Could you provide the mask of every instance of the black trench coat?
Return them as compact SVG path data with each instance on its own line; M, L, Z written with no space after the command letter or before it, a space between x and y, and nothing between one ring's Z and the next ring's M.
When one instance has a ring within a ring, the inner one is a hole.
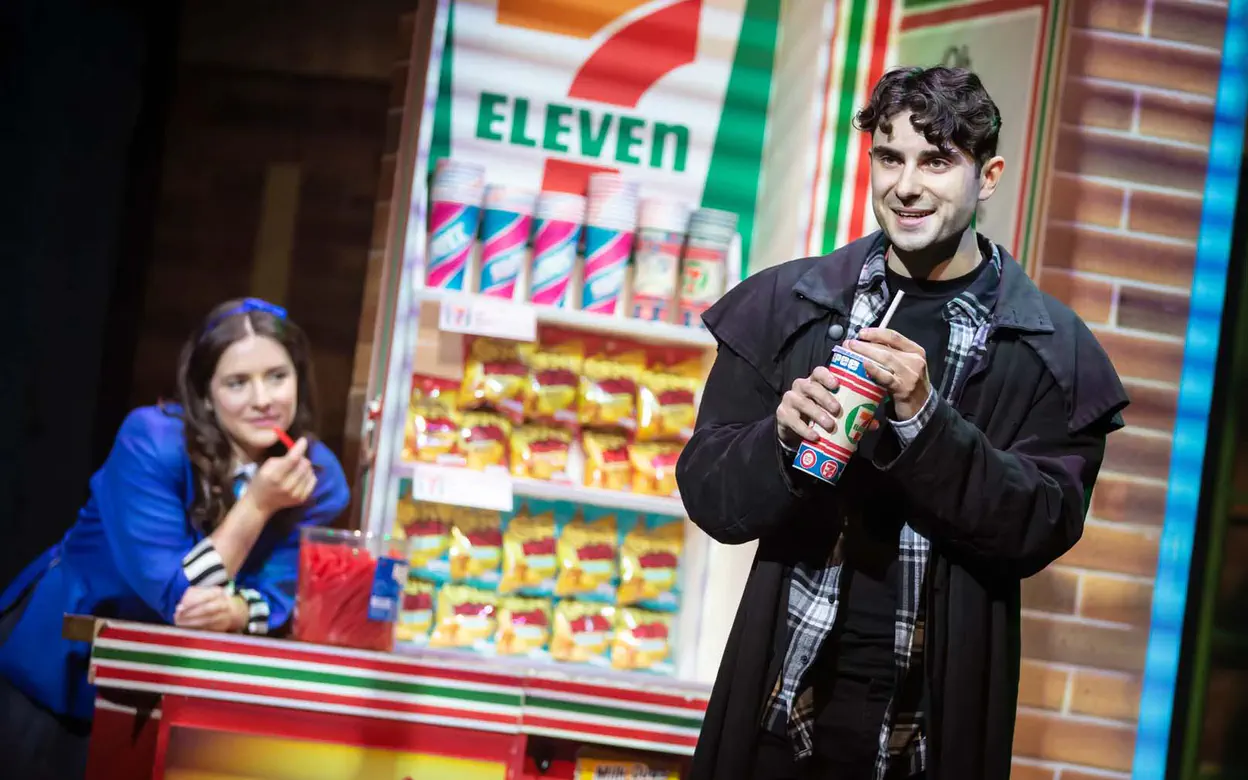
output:
M1073 546L1081 536L1088 499L1102 461L1106 435L1122 426L1120 412L1129 401L1111 362L1089 330L1069 308L1040 291L1002 249L1004 266L987 354L971 374L956 407L943 400L917 439L901 453L877 447L875 464L919 512L913 525L933 542L926 580L925 678L931 707L926 725L929 780L1008 780L1020 664L1020 580L1043 569ZM743 780L749 776L766 692L776 680L787 641L786 616L790 570L797 559L825 560L837 539L838 495L835 489L790 469L777 440L774 413L784 391L825 361L847 326L858 276L875 236L867 236L827 256L797 260L762 271L729 292L703 319L720 346L705 388L694 434L679 460L676 477L690 519L720 543L760 542L725 650L693 761L694 780Z

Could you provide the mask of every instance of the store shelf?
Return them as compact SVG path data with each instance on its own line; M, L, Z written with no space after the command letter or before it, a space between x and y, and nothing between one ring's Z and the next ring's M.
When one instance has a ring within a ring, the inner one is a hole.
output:
M630 511L685 517L684 505L679 498L642 495L624 492L566 485L545 481L520 478L512 478L514 495L544 500L561 501Z
M590 312L503 301L472 294L429 288L419 288L413 293L416 303L440 303L445 299L453 298L463 302L512 307L518 315L529 311L538 324L558 326L573 330L593 332L646 342L705 349L716 347L715 338L706 331L679 325L598 314Z

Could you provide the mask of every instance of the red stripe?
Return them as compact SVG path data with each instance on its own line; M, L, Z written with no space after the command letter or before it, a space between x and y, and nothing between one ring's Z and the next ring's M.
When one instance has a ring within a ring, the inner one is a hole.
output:
M693 696L683 697L612 687L537 679L530 679L525 689L593 696L620 701L626 701L660 706L683 707L705 711L708 703L706 698Z
M851 213L848 238L852 240L862 236L866 202L862 194L870 191L870 151L872 138L870 134L860 132L858 167L855 185L856 194ZM878 13L867 79L867 87L868 93L883 74L885 61L888 49L891 21L894 3L886 1L877 4Z
M821 438L810 446L847 463L854 453L827 440Z
M197 690L202 697L224 692L274 697L280 699L358 707L373 710L380 714L388 712L415 714L434 717L455 718L502 724L514 724L518 722L518 714L513 715L473 711L381 699L372 699L319 692L311 692L216 680L203 680L173 674L114 668L105 663L96 664L95 684L107 688L109 682L136 682L156 685L189 687Z
M691 737L633 729L578 723L525 714L523 726L565 731L586 736L611 737L666 744L692 748L697 744L697 737Z
M886 395L886 391L880 386L866 383L856 377L847 376L843 374L836 374L836 378L842 385L850 388L871 400L877 402L881 400Z
M269 659L326 664L342 668L403 675L418 675L471 683L517 687L522 685L522 678L489 672L437 667L413 661L398 660L396 656L378 653L362 658L315 651L315 646L291 641L271 640L253 643L235 642L207 636L193 636L148 632L108 625L101 635L105 639L140 643L169 648L221 652L247 656L246 660Z
M1025 8L1048 5L1048 0L986 0L980 2L951 5L925 12L903 13L900 25L901 30L906 31L984 16L994 16Z

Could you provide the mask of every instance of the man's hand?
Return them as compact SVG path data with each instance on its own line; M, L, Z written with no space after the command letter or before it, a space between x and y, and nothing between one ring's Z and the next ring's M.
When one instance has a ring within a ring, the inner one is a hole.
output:
M785 393L776 412L777 430L781 441L790 448L796 448L802 440L816 441L819 437L810 423L814 422L827 431L834 430L836 419L841 413L841 407L834 395L840 384L827 367L821 366L815 369L809 377L795 380L790 390Z
M908 420L917 415L927 401L931 391L925 352L920 346L899 333L890 329L868 328L860 332L857 339L845 344L848 348L880 364L864 363L869 376L888 391L892 397L894 409L899 420Z
M222 632L234 632L241 631L248 621L248 608L246 603L241 597L229 595L225 588L217 586L209 587L190 586L175 610L174 619L175 625L180 627Z

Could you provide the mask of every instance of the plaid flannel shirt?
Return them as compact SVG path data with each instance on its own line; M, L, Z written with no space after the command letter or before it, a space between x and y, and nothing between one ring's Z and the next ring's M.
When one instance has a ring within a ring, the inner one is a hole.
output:
M800 564L792 570L788 612L790 639L780 675L764 709L763 726L771 731L784 724L799 760L813 753L813 688L805 683L805 676L835 624L839 607L841 563L830 554L826 564L818 568ZM912 668L922 671L923 633L922 592L931 544L906 523L900 532L899 549L902 577L896 614L894 653L897 681L880 730L874 778L883 780L891 762L901 762L913 776L926 768L926 740L922 725L924 717L918 702L897 712L897 693ZM1001 260L998 247L992 243L988 266L968 288L947 303L943 313L950 329L939 396L953 402L970 373L986 351L991 315L1001 276ZM859 331L877 321L891 298L885 280L887 244L882 237L870 253L858 280L846 339L854 338ZM903 447L914 440L935 409L935 392L916 416L906 421L890 421Z

